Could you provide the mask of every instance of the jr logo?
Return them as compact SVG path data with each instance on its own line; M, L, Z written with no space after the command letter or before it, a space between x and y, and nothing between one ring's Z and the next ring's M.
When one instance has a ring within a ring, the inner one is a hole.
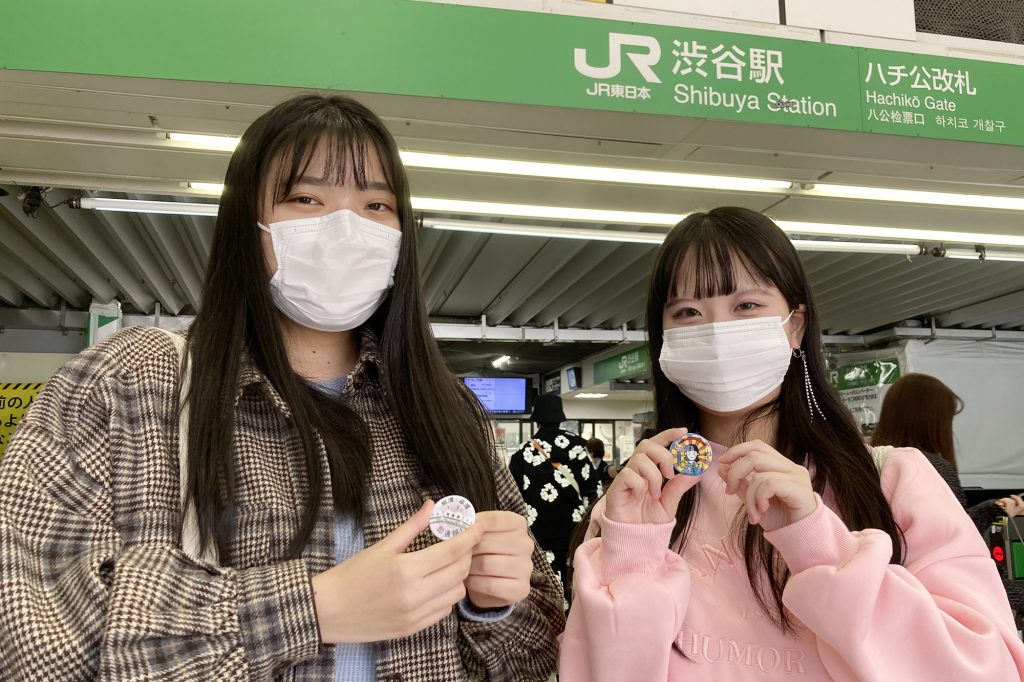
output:
M587 63L587 52L585 48L574 48L574 62L576 70L582 74L595 79L608 79L618 75L622 67L622 55L626 48L641 48L645 51L629 51L625 54L648 83L660 83L661 81L651 67L660 61L661 47L654 37L617 33L609 33L609 65L604 67L594 67Z

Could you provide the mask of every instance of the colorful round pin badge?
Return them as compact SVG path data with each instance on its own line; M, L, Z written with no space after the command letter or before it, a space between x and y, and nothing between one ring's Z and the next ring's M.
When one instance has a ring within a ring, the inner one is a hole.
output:
M458 495L449 495L438 501L432 511L429 522L429 527L432 533L440 540L446 540L454 537L473 524L475 520L475 510L470 500Z
M670 443L669 452L673 457L675 470L679 473L692 476L699 476L710 467L712 459L711 445L707 439L695 433L690 433Z

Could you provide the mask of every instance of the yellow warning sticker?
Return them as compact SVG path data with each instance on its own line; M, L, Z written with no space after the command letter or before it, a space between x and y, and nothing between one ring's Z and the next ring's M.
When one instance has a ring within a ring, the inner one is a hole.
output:
M1 458L17 426L23 418L27 410L43 387L45 383L0 383L0 456Z

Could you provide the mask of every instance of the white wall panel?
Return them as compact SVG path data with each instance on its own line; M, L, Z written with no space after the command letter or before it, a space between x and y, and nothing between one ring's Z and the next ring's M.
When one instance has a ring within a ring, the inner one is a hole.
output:
M786 0L786 23L792 26L914 41L916 34L915 18L913 0L861 0L855 3L844 0Z

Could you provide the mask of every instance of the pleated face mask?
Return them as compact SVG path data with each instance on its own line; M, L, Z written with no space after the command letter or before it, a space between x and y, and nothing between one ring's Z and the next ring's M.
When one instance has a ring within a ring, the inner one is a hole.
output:
M270 281L273 300L282 313L303 326L322 331L344 331L354 329L369 319L379 306L393 284L401 241L400 231L364 218L350 210L344 209L323 216L282 221L258 227L271 234L278 269Z
M664 332L659 364L666 377L676 385L682 393L702 407L717 412L734 412L754 405L780 386L789 368L792 354L784 326L792 316L792 312L784 321L777 316L714 323L669 329Z

